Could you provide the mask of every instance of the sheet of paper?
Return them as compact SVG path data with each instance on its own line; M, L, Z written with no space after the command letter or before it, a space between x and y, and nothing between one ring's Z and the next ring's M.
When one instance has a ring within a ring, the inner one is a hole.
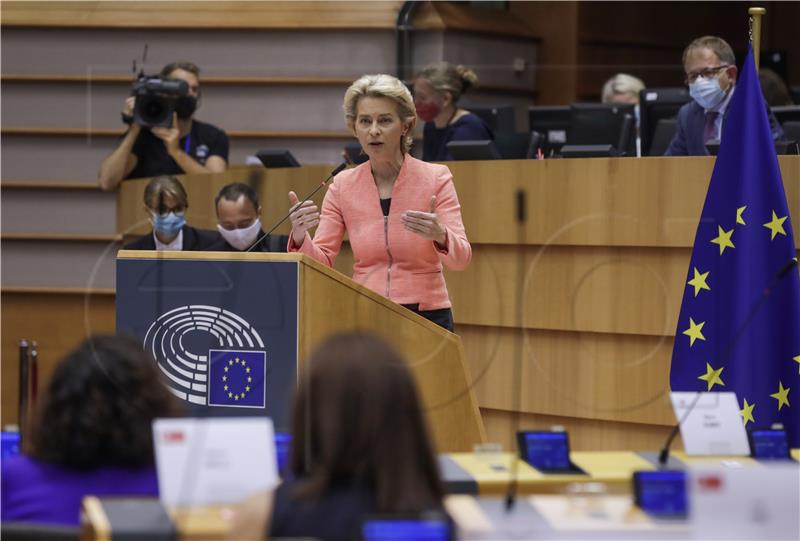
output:
M745 428L742 421L735 393L725 392L702 393L692 409L691 406L698 394L693 392L672 392L671 399L675 414L680 423L680 431L686 455L749 456L750 449ZM691 409L687 417L685 415Z
M236 503L259 491L271 490L278 484L273 425L271 419L264 417L232 418L207 418L159 419L153 422L154 441L160 496L161 501L167 506L206 505Z
M602 495L576 496L548 495L540 495L529 498L531 503L545 519L553 530L568 531L651 530L655 528L655 524L635 507L630 496Z

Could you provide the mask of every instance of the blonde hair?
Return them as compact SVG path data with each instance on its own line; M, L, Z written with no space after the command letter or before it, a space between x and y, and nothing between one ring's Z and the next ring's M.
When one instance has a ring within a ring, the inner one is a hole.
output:
M628 94L636 96L638 102L639 92L645 88L643 81L638 78L628 74L622 73L618 73L605 82L602 91L602 103L610 103L614 95L623 94Z
M406 85L393 76L385 74L375 74L373 75L365 75L352 83L345 93L343 104L345 120L349 129L353 130L357 113L358 102L362 97L385 98L393 100L396 104L399 117L402 122L414 122L416 118L416 112L412 96ZM401 151L406 154L412 146L413 138L409 132L401 140Z
M462 65L454 65L447 62L438 62L425 67L415 78L421 78L427 81L435 91L442 93L446 92L451 94L455 106L462 94L470 88L476 86L478 82L478 78L473 70Z

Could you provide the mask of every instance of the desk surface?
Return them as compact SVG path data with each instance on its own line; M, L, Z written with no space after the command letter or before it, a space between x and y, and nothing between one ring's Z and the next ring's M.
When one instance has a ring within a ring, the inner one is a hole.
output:
M640 470L654 470L658 468L658 452L607 451L603 452L572 452L570 456L573 463L587 474L548 474L537 470L511 453L453 453L440 455L439 460L443 478L448 493L494 496L505 495L511 479L516 476L518 494L546 494L563 493L568 484L594 481L604 483L610 494L629 494L633 472ZM680 450L671 453L668 466L672 469L685 469L690 465L705 465L734 464L743 467L762 467L761 463L749 457L690 457ZM800 460L800 449L791 450L794 460Z

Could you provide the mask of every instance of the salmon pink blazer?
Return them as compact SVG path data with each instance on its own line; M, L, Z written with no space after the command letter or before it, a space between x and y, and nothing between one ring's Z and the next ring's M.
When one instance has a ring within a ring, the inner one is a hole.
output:
M454 270L464 269L471 260L471 249L462 221L459 203L449 169L444 165L427 163L406 155L394 185L389 215L383 216L378 189L372 174L369 161L338 174L325 195L321 210L320 222L313 239L307 234L301 246L297 247L290 236L288 250L305 254L329 266L333 266L346 230L355 260L352 279L399 304L419 304L419 310L433 310L451 307L443 273L443 264ZM430 198L436 195L436 215L446 234L446 242L443 248L404 228L400 217L407 210L430 211Z

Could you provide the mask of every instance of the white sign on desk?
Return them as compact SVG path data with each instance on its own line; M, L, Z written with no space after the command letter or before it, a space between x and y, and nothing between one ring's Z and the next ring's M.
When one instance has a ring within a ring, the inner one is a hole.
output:
M271 419L264 417L235 418L231 417L211 418L182 418L158 419L153 422L153 432L160 499L166 505L206 505L236 503L260 491L266 491L275 487L278 483L273 426Z
M746 431L742 421L735 393L731 392L672 392L671 399L676 418L680 423L680 429L685 451L689 455L724 455L747 456L750 452Z

